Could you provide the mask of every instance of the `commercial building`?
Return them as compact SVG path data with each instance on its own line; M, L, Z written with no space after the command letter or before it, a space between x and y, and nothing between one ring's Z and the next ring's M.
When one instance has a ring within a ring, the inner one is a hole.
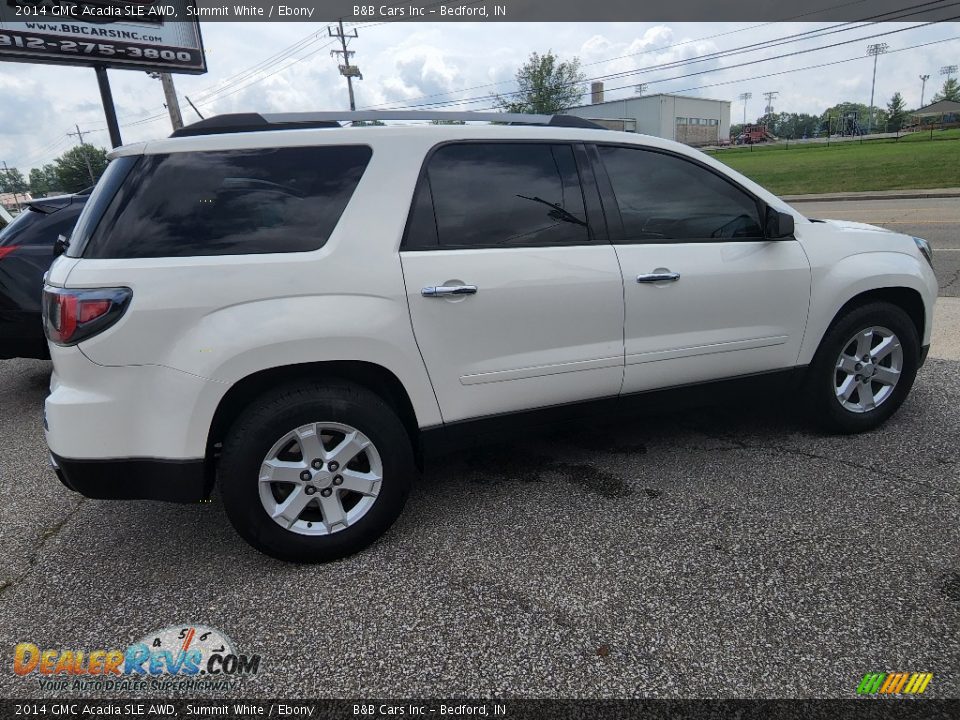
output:
M638 96L615 100L605 101L603 83L595 82L591 84L591 104L572 108L564 112L592 120L612 129L634 132L674 140L695 146L710 145L729 141L731 102L727 101L666 94Z

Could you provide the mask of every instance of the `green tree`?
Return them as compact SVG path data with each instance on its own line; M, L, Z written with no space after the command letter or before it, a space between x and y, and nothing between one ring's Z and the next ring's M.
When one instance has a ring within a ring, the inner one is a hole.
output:
M942 100L948 100L960 102L960 84L956 78L948 77L945 82L943 88L933 98L933 103Z
M69 150L54 161L59 189L68 192L77 192L94 184L103 173L107 165L107 153L105 149L83 144Z
M54 164L48 164L40 168L32 168L29 174L30 193L35 197L45 197L60 190L58 176Z
M518 91L507 96L496 96L496 105L506 112L516 113L555 114L577 105L585 90L584 84L586 77L580 69L580 62L577 57L568 62L562 61L550 51L543 55L533 51L526 63L517 70L516 77Z
M26 193L28 189L28 183L18 168L11 168L7 170L0 170L0 192L9 193Z
M902 128L906 121L907 116L905 102L899 91L894 93L890 101L887 105L888 116L887 127L887 132L897 132Z

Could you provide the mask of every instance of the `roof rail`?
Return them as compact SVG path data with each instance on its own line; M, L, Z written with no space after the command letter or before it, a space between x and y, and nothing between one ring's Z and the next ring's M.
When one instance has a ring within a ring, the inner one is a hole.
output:
M241 113L220 115L205 119L174 131L170 137L175 137L291 129L340 127L342 122L364 122L390 120L422 120L495 122L510 125L533 125L593 129L607 129L596 123L577 116L534 114L485 112L386 111L339 111L272 113Z

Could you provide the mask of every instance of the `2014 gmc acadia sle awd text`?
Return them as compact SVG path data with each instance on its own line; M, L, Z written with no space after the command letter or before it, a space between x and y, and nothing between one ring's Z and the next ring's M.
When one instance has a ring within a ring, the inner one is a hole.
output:
M230 521L247 541L270 556L297 561L326 561L358 551L384 533L401 512L425 449L522 422L574 418L675 397L708 398L711 391L766 381L768 397L785 406L804 405L812 420L835 432L875 429L901 406L926 355L937 288L927 242L867 225L808 219L759 186L702 153L674 142L605 130L568 116L468 115L466 119L499 123L344 127L336 120L371 119L364 114L221 115L178 130L172 138L118 149L45 281L44 318L54 369L44 417L52 462L65 485L90 497L195 501L208 498L215 481ZM421 119L420 114L392 113L385 119Z

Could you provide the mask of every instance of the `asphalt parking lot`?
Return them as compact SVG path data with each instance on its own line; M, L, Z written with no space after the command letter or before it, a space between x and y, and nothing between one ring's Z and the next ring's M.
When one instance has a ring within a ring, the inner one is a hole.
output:
M48 469L39 415L49 376L49 362L0 360L0 524L0 647L7 658L0 673L0 697L58 696L10 670L13 646L24 641L51 648L122 648L155 628L198 622L224 631L245 652L262 655L261 670L232 691L209 692L211 696L303 697L480 696L513 697L850 697L867 671L934 672L927 696L960 697L960 412L960 357L938 344L903 408L882 430L854 437L821 436L780 408L789 395L760 409L714 409L655 418L614 427L585 426L560 430L549 436L484 448L434 462L418 483L401 520L387 536L362 555L326 566L292 567L259 555L236 537L218 503L195 506L85 500L63 488ZM831 202L817 216L862 219ZM926 233L938 250L957 233L938 239Z

